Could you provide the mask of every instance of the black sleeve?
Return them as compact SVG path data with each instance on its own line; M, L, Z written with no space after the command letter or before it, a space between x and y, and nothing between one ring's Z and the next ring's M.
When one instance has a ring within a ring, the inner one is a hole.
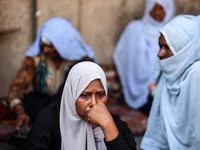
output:
M119 117L112 115L116 125L119 131L119 135L113 140L108 142L105 141L106 146L108 150L136 150L136 143L133 135L126 122L123 122L123 121L119 119Z
M58 108L53 105L50 105L42 110L39 114L37 118L32 126L30 131L27 136L27 138L23 146L22 150L43 150L60 149L60 131L58 127L59 123L59 106Z

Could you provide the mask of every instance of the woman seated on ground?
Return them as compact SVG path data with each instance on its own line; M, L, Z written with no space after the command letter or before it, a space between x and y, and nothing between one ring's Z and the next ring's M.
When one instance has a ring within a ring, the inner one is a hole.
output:
M25 150L38 149L43 149L86 150L84 149L91 150L119 150L136 150L136 144L133 135L131 131L128 127L126 123L119 119L117 116L111 115L106 106L107 100L107 83L105 75L102 69L96 64L92 62L84 61L86 62L81 62L75 65L70 71L65 84L60 104L56 103L49 106L42 110L38 116L29 133L23 149Z
M173 0L146 0L144 16L141 20L135 20L129 23L126 27L117 44L114 52L113 57L118 73L122 88L125 101L129 107L134 109L138 109L144 113L144 114L148 115L151 107L153 97L156 86L154 75L157 58L157 54L159 50L158 40L159 36L159 31L174 15L174 5Z
M81 37L79 32L74 28L70 22L63 18L53 18L44 23L40 29L38 33L37 37L35 41L30 47L27 53L24 61L22 65L15 78L11 84L8 96L8 101L10 105L10 109L16 113L17 118L16 125L16 129L20 128L24 124L28 124L31 118L31 123L33 122L42 108L51 103L57 100L60 100L62 92L62 88L70 67L78 61L84 60L88 60L95 61L95 57L93 51L90 46L85 43ZM35 89L27 94L28 88L32 83L34 88Z
M164 26L160 31L161 34L159 40L160 50L158 54L160 70L157 75L158 85L148 122L147 130L141 144L141 148L144 150L153 150L157 149L168 150L200 150L200 122L199 124L200 116L200 91L199 93L200 85L200 17L198 21L197 17L188 15L180 15Z

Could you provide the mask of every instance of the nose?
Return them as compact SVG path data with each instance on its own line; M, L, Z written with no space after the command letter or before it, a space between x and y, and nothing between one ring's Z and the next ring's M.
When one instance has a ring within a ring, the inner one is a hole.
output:
M165 57L166 53L165 49L163 48L161 48L157 55L160 59L163 59Z
M97 104L97 100L95 95L94 94L91 98L91 106L90 104L91 107L96 104Z
M46 47L44 48L43 49L43 53L48 53L49 51L50 50Z

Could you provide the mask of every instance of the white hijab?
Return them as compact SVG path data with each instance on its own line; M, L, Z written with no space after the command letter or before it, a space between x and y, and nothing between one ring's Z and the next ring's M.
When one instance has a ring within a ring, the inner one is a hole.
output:
M159 31L174 15L174 4L172 0L146 0L145 11L143 18L140 20L135 20L129 23L122 34L116 46L113 56L114 61L119 75L120 81L122 85L124 97L127 104L132 108L136 109L141 107L147 103L149 93L150 93L148 85L155 82L154 73L155 75L155 69L157 58L157 54L159 50L158 39L159 35ZM156 3L160 4L163 7L166 14L164 20L161 22L155 21L149 14L152 9Z
M159 61L161 72L156 93L151 110L146 133L142 141L141 148L147 150L159 149L182 150L199 150L200 148L200 141L199 143L200 135L199 133L200 129L200 122L199 124L200 116L200 94L199 92L200 80L199 76L200 72L200 25L196 17L188 15L180 15L175 18L163 27L160 31L163 35L168 45L173 52L173 56Z
M105 90L107 97L107 83L104 71L96 64L92 62L85 61L77 64L73 67L69 73L68 77L66 81L62 96L60 110L60 121L61 143L61 149L64 150L105 150L107 149L104 142L104 135L100 127L93 129L91 124L89 124L78 116L75 104L80 95L91 82L96 79L100 79L101 82Z

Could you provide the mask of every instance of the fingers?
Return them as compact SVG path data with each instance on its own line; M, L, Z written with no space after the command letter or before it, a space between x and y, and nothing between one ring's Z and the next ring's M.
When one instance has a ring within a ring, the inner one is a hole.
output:
M17 117L16 123L15 126L15 130L17 130L22 126L23 122L24 121L20 118L22 117Z
M25 114L18 115L17 118L15 126L15 130L18 130L21 126L25 124L26 125L28 125L30 120L30 117L24 113Z
M108 118L110 121L110 114L107 108L104 103L98 102L100 103L98 103L94 105L93 106L92 108L88 113L87 117L89 122L90 122L95 125L100 126L102 126L106 120L107 122Z
M28 115L25 120L25 125L28 125L30 121L30 117Z
M15 130L19 130L23 123L22 121L17 121L15 125L14 131Z

